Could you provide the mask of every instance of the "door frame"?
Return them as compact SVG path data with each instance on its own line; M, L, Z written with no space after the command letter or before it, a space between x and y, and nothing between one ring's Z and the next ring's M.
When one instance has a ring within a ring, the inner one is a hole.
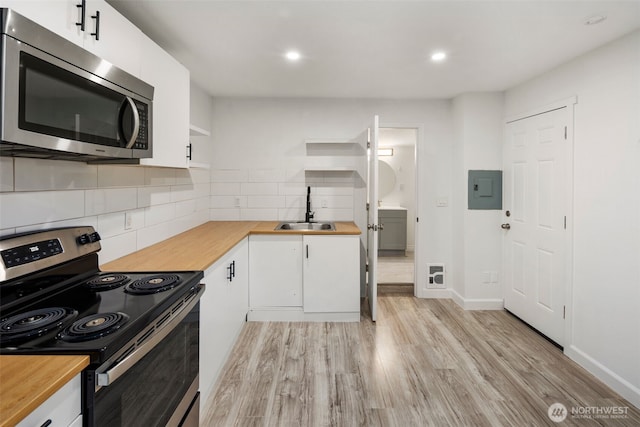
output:
M573 96L520 113L505 117L505 126L509 123L563 108L567 108L567 136L566 140L567 146L566 176L565 189L567 195L564 206L567 218L564 248L566 254L565 265L565 309L564 340L563 347L566 351L573 342L572 329L573 298L573 271L574 211L574 162L575 106L578 102L577 96ZM503 150L507 142L505 134L503 141ZM505 246L503 237L502 250L504 254ZM504 154L503 156L503 170L504 168ZM505 290L503 281L503 295ZM501 270L504 271L504 265ZM504 255L502 257L504 263Z
M414 183L415 195L414 193L415 205L415 215L417 219L421 217L420 200L420 164L419 160L420 158L421 148L424 144L424 124L416 123L392 122L380 122L378 128L393 128L416 129L416 138L414 152L414 166L415 170ZM420 292L421 287L419 281L420 277L427 277L426 272L426 264L424 271L420 267L420 252L421 248L420 229L420 222L416 221L414 224L414 284L413 296L421 298L425 297ZM413 221L414 218L407 218L407 221Z

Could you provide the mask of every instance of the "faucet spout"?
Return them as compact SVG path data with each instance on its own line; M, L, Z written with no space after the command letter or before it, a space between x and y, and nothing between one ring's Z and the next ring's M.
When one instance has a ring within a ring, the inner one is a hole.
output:
M309 185L307 188L306 204L305 221L306 222L311 222L314 216L314 212L311 212L311 204L310 197L311 189Z

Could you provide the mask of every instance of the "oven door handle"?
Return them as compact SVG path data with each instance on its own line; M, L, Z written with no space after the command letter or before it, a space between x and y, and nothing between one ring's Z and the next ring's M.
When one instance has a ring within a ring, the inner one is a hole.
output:
M120 362L105 372L97 374L97 386L108 386L114 382L131 368L147 354L157 346L168 334L172 332L191 311L193 307L197 304L201 296L201 292L199 292L178 312L159 330L134 351Z

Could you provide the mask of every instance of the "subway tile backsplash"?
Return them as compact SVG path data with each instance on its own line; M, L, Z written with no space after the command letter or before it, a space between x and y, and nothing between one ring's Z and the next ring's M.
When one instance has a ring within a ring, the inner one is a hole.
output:
M212 220L303 220L305 216L307 186L311 186L311 208L315 213L316 220L354 221L354 189L361 184L353 173L292 170L263 169L255 170L241 170L221 169L212 171L211 196L211 208L210 212Z
M179 169L116 165L89 165L84 163L35 159L0 157L0 236L35 230L67 226L92 225L103 237L99 263L105 263L158 242L210 220L210 171L206 169Z
M311 186L312 209L317 220L349 221L354 219L354 189L362 184L350 174L296 171L281 169L180 169L114 165L90 165L86 163L0 157L0 236L41 229L69 226L92 225L103 237L99 263L105 263L168 238L210 220L304 220L307 185Z

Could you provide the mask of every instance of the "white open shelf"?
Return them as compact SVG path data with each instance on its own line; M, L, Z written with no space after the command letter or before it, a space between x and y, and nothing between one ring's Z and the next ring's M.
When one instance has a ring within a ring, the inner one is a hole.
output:
M209 136L211 135L210 131L200 128L192 124L190 124L190 136Z
M357 168L353 167L349 167L347 166L341 167L333 167L311 166L306 166L304 170L306 171L317 172L355 172Z
M304 140L306 144L356 144L359 142L346 138L309 138Z

